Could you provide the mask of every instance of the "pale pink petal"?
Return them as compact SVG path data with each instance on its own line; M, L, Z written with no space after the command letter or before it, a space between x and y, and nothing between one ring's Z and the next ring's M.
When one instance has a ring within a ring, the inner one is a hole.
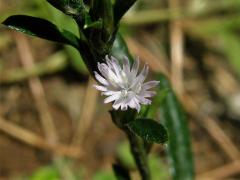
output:
M133 65L131 69L131 72L132 78L136 77L137 73L138 73L139 63L139 58L136 59L138 60L135 60Z
M121 105L122 104L120 100L116 100L113 105L113 108L116 110L118 110Z
M141 104L142 104L146 105L151 104L151 100L145 98L141 96L137 96L137 97Z
M161 82L158 81L150 81L143 84L143 89L146 90L152 88L156 86Z
M139 95L143 97L151 97L156 95L156 92L152 91L143 91L145 92L141 92Z
M137 78L140 83L143 83L146 78L147 75L149 70L149 67L146 65L145 64L141 72L137 77Z
M106 86L110 85L109 84L106 80L107 79L105 79L101 76L95 71L94 74L95 72L95 77L98 81L100 83Z
M97 90L102 91L107 91L107 88L103 86L95 85L93 85Z
M128 75L130 72L130 65L129 60L127 56L124 56L122 63L123 61L123 71Z
M152 103L150 99L146 99L153 96L156 94L154 91L148 91L149 89L155 87L160 83L157 81L151 81L144 83L149 70L148 66L144 64L144 67L138 75L139 64L139 60L138 58L131 67L128 57L124 57L121 66L117 59L113 57L105 56L105 63L98 63L98 67L100 74L95 71L95 76L98 82L105 86L94 85L94 87L103 92L100 94L107 96L104 101L104 103L108 103L113 102L113 108L117 110L117 109L126 110L129 108L136 109L139 113L141 108L141 104L147 105Z
M112 95L106 98L105 98L104 102L105 104L116 100L119 99L119 98L121 94L122 93L116 93Z
M136 107L135 108L138 112L139 113L141 108L139 103L136 98L132 99L135 101Z
M109 96L110 96L116 93L116 92L120 92L118 91L105 91L107 92L102 92L102 95Z

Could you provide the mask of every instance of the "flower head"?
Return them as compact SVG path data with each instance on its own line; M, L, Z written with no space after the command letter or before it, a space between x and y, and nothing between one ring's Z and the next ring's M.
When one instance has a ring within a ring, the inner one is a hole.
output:
M136 60L132 66L131 66L128 58L126 57L123 58L122 65L118 60L112 56L110 58L107 56L105 57L106 63L98 63L98 67L100 74L94 71L96 80L102 85L94 85L95 88L102 91L102 95L109 96L103 102L106 103L113 102L113 108L116 110L120 108L123 110L127 110L129 106L129 108L136 109L139 113L141 106L140 108L140 104L146 105L151 104L151 100L147 99L155 95L155 91L149 91L149 89L158 85L159 81L154 81L144 82L148 73L149 69L147 65L145 65L140 73L138 73L139 65L139 59Z

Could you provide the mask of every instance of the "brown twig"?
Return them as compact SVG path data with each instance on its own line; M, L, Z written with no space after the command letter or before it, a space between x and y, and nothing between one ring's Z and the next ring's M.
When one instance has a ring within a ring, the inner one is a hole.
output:
M38 77L32 77L29 81L29 85L35 101L35 103L39 113L41 122L47 139L49 143L56 144L58 140L56 129L52 118L50 113L48 109L48 103L47 103L44 90L40 80ZM33 68L34 66L34 59L30 49L30 47L26 37L19 33L14 33L15 38L20 59L24 67L29 70Z
M231 140L225 133L217 123L217 122L216 118L211 117L200 111L199 112L199 107L197 103L194 100L194 99L189 96L185 96L184 98L184 102L182 99L182 102L187 111L190 113L198 116L198 120L199 124L203 126L211 136L217 143L222 149L228 157L232 160L234 160L240 158L240 153L238 149Z
M240 172L240 159L238 160L236 160L228 164L222 166L213 170L207 172L199 175L197 176L197 180L216 180L225 179L237 174Z
M14 138L23 142L31 146L44 150L53 152L60 155L63 155L75 158L79 158L82 156L82 152L80 152L79 148L74 147L72 146L71 148L65 145L59 144L51 144L41 137L28 130L18 126L0 117L0 131L1 131L9 135Z
M63 69L67 66L68 62L68 61L67 57L63 51L59 51L52 55L47 58L47 59L40 62L35 65L30 69L22 68L6 69L0 70L0 84L7 84L20 82L28 79L29 78L43 75L48 74L52 74L59 71Z
M129 47L129 48L133 54L135 54L139 55L142 59L144 61L148 64L151 69L156 72L161 72L168 76L169 75L168 70L165 64L161 63L161 62L158 57L157 57L150 52L149 50L139 43L133 39L131 38L127 38L127 43Z
M217 123L217 120L213 118L209 117L206 117L203 121L205 127L211 135L214 140L221 146L224 151L228 156L230 158L233 160L240 158L240 153L238 149L234 144L232 141L225 133Z
M49 144L53 146L57 145L59 140L57 132L54 123L54 121L48 108L48 104L46 98L43 86L39 78L35 76L29 79L29 85L37 108L44 131L47 140ZM29 44L25 36L22 35L18 33L15 33L14 36L16 41L17 47L20 57L20 59L24 67L29 71L34 68L34 59L32 53L31 53ZM62 179L66 180L71 179L72 179L73 176L71 172L68 167L64 167L62 162L62 158L59 154L53 154L52 158L54 163L59 169Z
M48 105L45 94L44 89L40 80L38 77L32 77L29 81L29 85L33 96L35 101L36 106L39 113L41 122L48 142L49 143L56 146L58 143L58 136L54 123L54 121L48 108ZM17 45L17 47L20 57L20 59L23 65L27 70L31 70L35 65L34 64L34 59L32 53L31 53L29 44L25 36L22 35L18 33L15 33L15 37ZM62 161L62 157L58 154L53 154L53 161L58 168L62 178L64 180L72 179L72 175L71 171L69 171L68 167L63 167Z
M98 93L94 87L93 89L93 85L95 82L91 77L88 82L88 85L86 91L86 95L84 99L80 118L77 125L76 132L73 137L72 144L73 145L81 145L86 135L86 134L90 127L91 126L95 110Z
M170 37L171 51L170 53L172 65L171 63L171 78L173 85L174 88L179 96L181 96L184 90L183 81L183 74L184 54L184 48L183 50L184 44L184 40L182 26L182 22L179 20L173 20L170 24ZM179 4L180 4L179 0L169 0L169 5L171 10L172 8L172 11L176 11L177 14L178 12Z

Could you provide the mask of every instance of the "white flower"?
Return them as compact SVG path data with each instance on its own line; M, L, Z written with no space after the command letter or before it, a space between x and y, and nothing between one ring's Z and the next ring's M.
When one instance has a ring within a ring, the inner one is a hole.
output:
M105 56L106 63L98 63L98 68L101 75L97 72L95 72L95 77L101 85L94 85L95 88L102 91L102 95L108 96L104 101L104 103L114 102L112 107L116 110L120 108L127 111L128 107L135 109L139 112L140 110L140 104L146 105L151 104L151 100L147 99L155 95L156 93L148 90L153 87L159 84L159 81L154 81L144 82L149 70L148 66L146 64L138 75L139 63L139 59L137 59L131 67L131 66L127 57L123 58L122 65L116 58L112 57Z

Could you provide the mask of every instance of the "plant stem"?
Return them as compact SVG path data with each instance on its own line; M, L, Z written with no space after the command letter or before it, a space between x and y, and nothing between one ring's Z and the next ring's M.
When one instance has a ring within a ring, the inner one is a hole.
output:
M119 111L121 110L116 111L114 110L110 111L111 116L113 121L116 126L125 132L128 138L130 145L131 151L138 169L141 176L142 180L151 180L150 172L147 160L147 153L145 149L143 140L141 139L132 132L129 128L128 123L133 120L136 119L136 110L132 110L130 109L126 111Z
M130 144L132 154L135 160L137 166L142 178L142 180L150 180L151 178L149 169L147 161L147 155L145 151L143 141L134 134L127 128L124 129L124 130L128 137Z

